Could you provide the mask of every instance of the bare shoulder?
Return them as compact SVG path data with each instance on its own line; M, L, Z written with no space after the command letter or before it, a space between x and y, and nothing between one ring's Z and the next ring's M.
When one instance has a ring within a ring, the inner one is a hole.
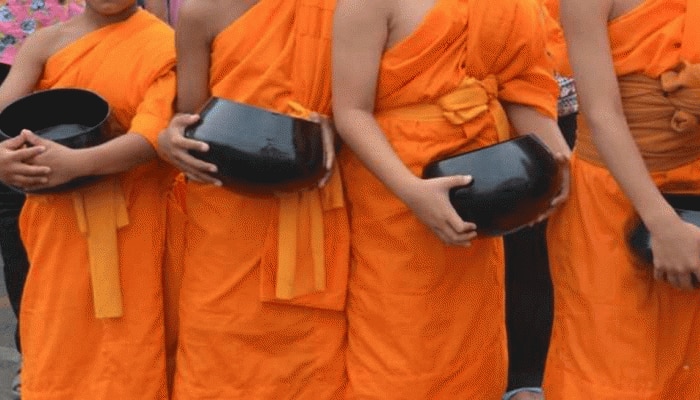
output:
M177 28L192 29L197 29L205 32L206 36L211 38L217 34L246 12L256 4L259 0L199 0L184 2L179 11Z
M19 56L21 55L24 62L30 62L42 64L52 55L75 40L76 39L66 35L66 29L65 24L58 24L40 29L28 36L21 46Z
M375 23L378 21L389 21L400 9L400 2L403 0L372 0L368 1L348 0L337 0L336 11L335 18L337 24L347 23L349 25L369 23Z

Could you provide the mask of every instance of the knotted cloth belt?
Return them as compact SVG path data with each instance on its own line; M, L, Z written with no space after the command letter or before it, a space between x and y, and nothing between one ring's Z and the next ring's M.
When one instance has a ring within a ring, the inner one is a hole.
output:
M300 239L298 229L300 215L309 215L310 221L310 237L308 241L311 247L314 281L314 290L319 291L326 290L326 273L324 249L323 211L344 207L344 201L342 184L336 162L333 167L332 175L324 188L290 193L277 193L280 200L278 248L278 264L276 280L276 298L287 300L310 293L300 292L295 286L296 275L299 268L297 264L297 248ZM290 101L291 114L303 118L308 118L310 112L298 103Z
M498 84L495 76L490 75L481 80L471 77L466 77L459 86L449 93L442 96L433 104L419 104L379 111L377 115L425 121L445 120L455 125L461 125L489 111L495 122L497 132L500 142L510 138L510 126L505 112L498 99Z
M632 74L618 78L624 113L632 136L649 171L665 171L692 162L700 156L700 65L682 62L675 68L662 74L658 80L639 74ZM591 131L583 119L577 134L575 153L579 158L603 167L603 162L593 142Z
M89 186L72 192L72 199L80 232L86 237L87 243L95 314L96 318L114 318L123 316L123 306L120 280L117 230L129 224L129 218L123 193L118 179L114 177L109 177Z

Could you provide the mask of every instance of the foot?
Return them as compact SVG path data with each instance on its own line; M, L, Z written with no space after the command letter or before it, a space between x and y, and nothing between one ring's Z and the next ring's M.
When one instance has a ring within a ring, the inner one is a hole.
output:
M21 362L16 374L11 383L11 392L13 396L13 400L20 400L21 398Z
M503 395L503 400L544 400L544 396L542 392L541 388L535 387L522 387L508 392Z
M544 400L544 398L543 394L539 393L524 391L526 392L520 392L511 397L511 400Z

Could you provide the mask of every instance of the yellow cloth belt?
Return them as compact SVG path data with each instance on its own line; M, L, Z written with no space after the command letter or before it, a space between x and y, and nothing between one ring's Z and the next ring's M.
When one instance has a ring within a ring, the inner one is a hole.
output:
M73 203L79 229L85 236L87 240L91 279L95 312L96 318L114 318L123 316L122 294L120 280L117 230L129 224L129 220L125 200L118 179L114 178L107 178L85 188L80 189L73 192Z
M434 104L419 104L379 111L377 115L403 118L415 120L439 120L444 119L455 125L461 125L487 112L491 113L496 125L499 141L510 139L510 126L505 112L498 99L498 84L495 76L491 75L480 81L471 77L465 78L461 84L453 91L440 97Z
M276 298L287 300L310 293L298 291L295 286L297 267L297 249L299 244L310 243L311 249L314 277L314 290L321 291L326 290L326 273L324 247L323 211L344 207L344 201L341 178L336 163L333 167L332 175L324 188L291 193L279 193L280 203L278 249L278 264L276 282ZM300 215L309 215L310 221L310 238L300 238L298 228ZM288 102L293 115L304 118L308 118L310 112L297 102Z
M652 171L665 171L689 163L700 157L700 64L690 64L684 61L675 68L662 74L658 80L641 74L635 74L619 77L619 84L624 113L631 133L648 169ZM593 142L592 133L583 119L578 132L575 152L578 157L594 164L603 166L603 162Z

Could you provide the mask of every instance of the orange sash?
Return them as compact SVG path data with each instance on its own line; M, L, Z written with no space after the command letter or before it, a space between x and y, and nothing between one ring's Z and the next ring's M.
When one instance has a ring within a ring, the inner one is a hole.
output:
M665 171L689 163L700 157L700 128L698 119L700 118L700 64L690 64L684 61L674 70L665 72L659 79L654 79L641 74L635 74L619 77L619 83L624 112L632 135L647 166L650 171ZM578 132L575 154L582 159L597 165L603 166L603 162L594 144L589 128L581 118L581 125Z

